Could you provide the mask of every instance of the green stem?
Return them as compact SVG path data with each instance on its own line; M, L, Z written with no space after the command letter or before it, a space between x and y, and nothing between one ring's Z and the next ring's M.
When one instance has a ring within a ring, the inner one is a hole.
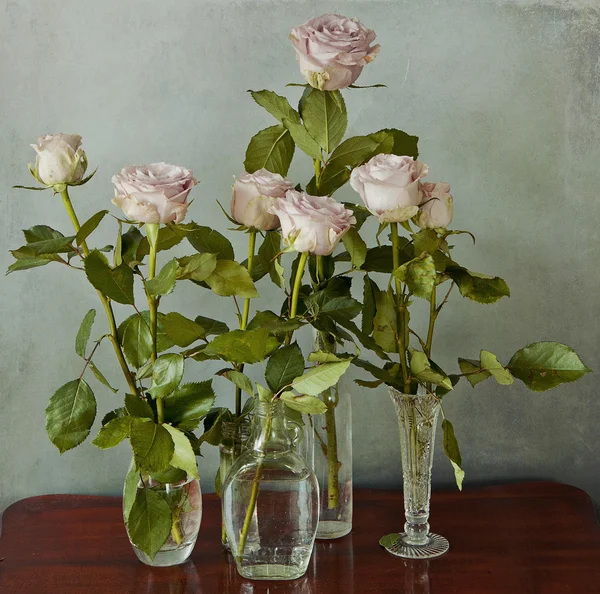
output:
M251 274L253 269L253 264L255 252L256 234L256 230L250 230L249 236L247 268L249 273ZM242 317L240 323L240 329L245 330L248 323L250 308L250 298L246 298L244 302L244 308ZM235 397L235 408L237 417L241 416L242 408L241 402L242 396L242 389L236 386ZM244 368L243 364L235 366L238 371L242 372Z
M335 414L335 405L328 403L325 415L326 425L327 443L328 478L327 493L328 509L334 509L338 507L339 503L339 468L336 425Z
M432 343L433 339L434 328L438 313L437 306L436 288L434 285L430 298L430 313L428 330L426 342L425 347L425 353L428 358L432 357L431 356Z
M255 510L260 487L260 483L263 463L265 455L264 450L261 450L256 472L253 480L252 489L249 502L240 536L237 559L240 560L245 548L246 542L252 519ZM268 440L271 430L274 411L274 401L269 409L260 441L264 445Z
M320 189L320 181L322 170L322 165L321 160L317 159L314 159L313 162L315 173L315 185L318 193Z
M308 256L308 252L302 253L301 254L295 278L290 309L289 319L294 319L296 316L298 301L299 294L302 284L302 280Z
M97 291L99 297L105 310L109 325L110 331L110 340L113 345L117 359L130 389L133 395L140 395L124 356L119 340L115 318L110 301L99 291ZM67 188L61 192L62 200L68 215L76 232L79 232L81 227L78 219L70 199ZM81 245L85 258L90 253L86 241L82 241Z
M399 278L394 276L395 284L395 297L397 312L397 326L398 348L400 360L404 381L404 387L405 393L410 393L410 382L407 365L407 350L406 331L407 327L406 318L406 306L402 292L402 284ZM394 222L390 224L391 229L393 266L394 272L399 266L398 223Z
M320 283L324 282L325 280L324 263L323 256L319 255L316 256L317 272L317 282Z
M147 280L152 280L156 275L157 243L159 224L146 224L146 233L148 238L150 250L149 255L149 264ZM152 339L152 351L151 360L153 364L157 361L157 317L158 299L146 291L149 308L150 328ZM160 425L164 422L164 406L161 398L156 398L157 416L157 420Z

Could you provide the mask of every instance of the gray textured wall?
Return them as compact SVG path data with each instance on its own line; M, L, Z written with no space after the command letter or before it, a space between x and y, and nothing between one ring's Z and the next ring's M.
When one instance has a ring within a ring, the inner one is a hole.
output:
M200 0L103 2L5 0L0 8L1 79L0 92L0 268L12 262L7 250L21 244L20 229L43 222L67 232L69 221L52 195L10 190L12 183L30 183L25 164L34 156L28 146L40 134L61 131L82 133L91 166L101 166L94 182L72 193L81 219L110 204L110 175L126 164L165 160L190 166L202 181L190 212L196 220L223 229L227 227L214 200L228 201L232 176L240 171L249 136L271 121L246 95L246 89L269 88L296 98L298 89L284 89L284 83L300 80L287 36L289 28L329 9L357 17L377 31L382 53L364 72L360 84L384 82L389 88L348 92L349 134L362 134L392 125L420 135L422 159L431 166L430 179L451 182L456 206L455 228L470 228L479 238L475 250L466 239L457 240L456 256L472 269L502 275L512 288L512 297L489 307L455 299L439 326L436 359L451 369L457 355L474 356L484 347L506 360L515 350L534 340L557 339L576 347L589 367L598 370L599 304L598 190L600 155L600 21L597 0L530 2L428 0L423 2L205 1ZM44 433L44 409L51 392L81 371L72 347L77 325L88 308L97 306L95 294L80 276L66 269L50 266L3 278L1 287L0 398L0 509L19 498L49 492L118 493L130 457L125 445L104 453L87 444L60 457ZM589 375L582 381L546 394L531 394L519 382L507 390L489 382L474 390L465 384L447 399L446 409L461 442L467 485L527 479L552 479L580 486L600 500L597 375ZM400 486L399 447L392 406L384 390L368 391L353 385L356 483L360 486ZM189 314L221 315L224 301L183 282L164 307ZM200 462L204 489L211 490L218 455L209 447ZM438 485L450 485L451 469L438 447L434 471ZM100 366L115 383L120 381L108 346L100 353ZM292 167L291 178L305 182L310 174L309 159L298 157ZM100 411L117 406L118 398L97 387ZM189 368L189 379L206 378L216 368L198 364ZM217 379L221 403L232 402L228 383ZM105 224L98 240L113 241ZM354 199L348 187L338 197ZM264 299L276 296L265 284ZM234 238L241 255L243 237Z

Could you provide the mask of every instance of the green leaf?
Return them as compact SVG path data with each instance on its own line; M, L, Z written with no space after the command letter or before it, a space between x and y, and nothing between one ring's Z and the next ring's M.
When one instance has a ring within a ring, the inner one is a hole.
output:
M371 280L367 273L364 276L363 301L363 305L361 321L361 329L367 335L372 333L373 329L374 318L376 313L376 294L379 290L375 282Z
M75 239L78 246L82 244L85 240L98 226L108 212L108 210L103 210L96 213L85 222L81 226L79 231L78 231Z
M309 93L305 95L301 105L301 115L308 132L329 155L342 139L345 133L348 121L345 104L340 91L321 91L311 88Z
M362 309L362 305L357 301L350 297L336 297L326 302L321 308L320 312L331 317L336 321L341 318L352 319L358 315Z
M346 371L350 364L350 360L331 363L324 363L310 369L308 372L294 380L291 385L298 393L312 396L316 396L320 394L325 390L335 385Z
M142 234L136 226L130 226L127 232L121 235L121 261L128 265L133 261L137 261L137 252L142 240L145 240L147 245L147 239ZM146 252L146 254L150 252Z
M413 259L409 262L398 267L394 272L394 276L405 282L412 294L423 299L430 300L436 277L436 272L434 260L428 253Z
M164 266L156 277L146 281L146 287L149 293L154 296L161 296L169 294L173 291L178 274L179 266L177 259L173 259Z
M391 151L385 151L401 156L410 156L417 160L418 154L418 137L410 135L400 130L393 128L381 130L375 134L387 133L392 135L394 139L394 143Z
M202 282L212 274L217 264L217 255L210 253L201 253L185 257L178 260L180 268L177 273L177 279L186 279L193 280L197 282Z
M92 250L84 260L84 264L86 275L91 284L104 295L119 303L126 304L134 304L133 283L133 272L131 268L124 264L113 269L109 265L105 256L97 250Z
M174 343L170 340L164 331L163 324L164 316L165 315L158 311L157 324L157 351L162 352L173 347ZM138 317L138 321L144 322L149 333L150 325L150 315L148 310L145 310L138 313L137 312L123 321L118 328L118 333L121 343L123 343L123 337L125 329L130 322ZM141 315L141 321L139 319Z
M188 241L198 252L208 254L214 254L219 259L234 260L234 250L229 240L219 232L207 226L202 226L193 222L186 225L179 225L181 232L184 232Z
M215 395L212 389L212 381L208 380L203 382L183 384L176 390L164 399L164 408L165 420L175 426L188 430L192 430L197 427L198 423L210 412L215 400Z
M245 298L254 298L259 296L251 277L246 268L235 262L230 260L219 260L212 274L206 278L206 282L216 295L227 296L237 296Z
M361 165L368 161L375 155L381 153L387 153L391 152L393 145L393 135L385 132L380 132L367 136L357 136L349 138L340 144L331 155L330 162L339 165L349 166L353 168Z
M215 355L224 360L235 363L256 363L263 360L267 353L267 339L269 335L269 330L265 328L258 328L250 330L235 330L220 335L213 339L206 347L204 353L210 355Z
M537 342L529 345L515 353L507 366L512 375L523 381L528 388L534 391L544 391L556 387L562 383L576 381L591 371L581 360L575 351L567 345L557 342Z
M244 162L245 170L249 173L253 173L259 169L264 168L274 173L278 173L283 176L287 175L294 153L295 145L290 133L283 125L277 125L259 131L251 140L247 148Z
M105 414L101 422L101 425L105 425L112 420L117 418L121 418L127 416L127 414L123 406L113 410Z
M265 371L265 380L268 386L273 392L277 392L284 387L288 385L297 377L303 374L305 365L301 350L297 343L294 343L280 348L272 354L267 363Z
M472 386L473 388L479 383L491 377L491 373L486 370L481 368L480 362L476 360L459 358L458 363L461 371Z
M151 332L149 324L149 319L145 319L142 315L135 314L126 320L120 331L122 345L125 356L130 365L137 369L141 368L150 358L152 354L153 345Z
M163 398L174 391L179 385L183 377L184 369L184 357L179 354L170 353L159 356L155 362L153 368L151 385L149 391L153 398Z
M124 402L126 411L129 416L134 417L150 419L154 420L154 413L149 403L140 397L130 394L126 394Z
M45 240L64 238L62 233L46 225L36 225L27 230L23 230L23 232L25 239L28 244L38 242Z
M282 335L288 332L296 330L302 326L302 322L298 318L288 319L284 317L277 316L274 312L268 310L264 311L257 311L254 317L249 323L246 330L253 330L263 328L274 334Z
M93 373L96 379L106 387L110 389L113 393L117 393L119 389L112 387L108 381L94 363L93 361L89 361L89 366Z
M129 515L135 499L140 480L140 475L133 464L126 475L123 494L123 509L124 521L128 522Z
M348 168L337 163L329 163L322 171L317 185L315 176L312 178L307 186L306 191L314 195L326 195L330 196L347 182L350 178L351 172Z
M110 421L100 429L100 431L92 443L101 449L108 449L116 446L129 436L131 420L130 417L120 417Z
M50 259L41 257L35 258L19 259L9 266L7 270L6 275L16 271L26 270L37 267L44 266L55 260L54 258Z
M206 317L202 316L198 316L195 318L195 322L204 328L207 336L212 335L219 335L229 331L228 326L223 322Z
M172 517L170 506L159 493L149 488L138 489L134 502L130 511L127 525L129 537L132 543L152 560L168 539L171 531Z
M174 452L174 443L169 433L163 426L145 418L134 417L131 420L130 440L136 466L140 471L147 472L157 472L163 470L169 465Z
M71 381L59 388L52 396L46 409L46 429L51 442L58 448L61 454L77 446L85 440L89 434L96 415L96 403L93 392L85 380L80 378Z
M256 384L258 400L264 402L270 403L273 399L273 393L269 390L257 382Z
M164 485L171 483L177 483L182 481L186 479L187 473L183 470L175 467L170 464L167 468L161 471L152 473L151 474L152 479ZM175 495L176 497L179 495Z
M481 367L489 371L499 384L504 385L510 385L515 381L511 374L505 367L501 365L496 356L492 353L486 350L482 350L480 354Z
M265 233L264 240L258 251L259 260L268 272L273 283L281 288L285 288L285 281L283 275L283 269L281 265L281 234L276 229Z
M282 122L284 126L288 129L296 145L306 154L312 158L320 160L322 159L322 152L319 145L308 132L304 125L299 122L295 122L284 118Z
M219 407L220 408L213 408L206 417L204 423L204 432L200 439L200 443L208 443L211 445L218 446L221 442L223 438L222 431L222 422L233 422L234 419L232 414L228 409Z
M450 460L454 469L456 482L459 490L462 490L462 485L464 477L464 472L461 467L462 465L462 460L457 440L456 439L453 426L450 421L444 419L442 423L443 435L443 446L445 454Z
M239 371L232 369L225 369L218 372L216 374L227 379L231 382L249 395L253 397L254 392L251 380L243 373Z
M340 318L336 321L338 325L344 327L352 333L364 347L372 351L383 360L389 361L389 357L373 338L359 329L353 321L346 319Z
M366 244L359 234L354 228L350 228L346 234L342 238L343 243L350 256L351 261L354 267L360 269L366 260L367 248Z
M78 331L75 342L75 351L80 357L85 358L85 354L91 331L91 329L95 319L96 311L92 309L85 314Z
M326 404L320 399L314 396L306 395L296 395L292 392L286 391L281 394L280 398L285 402L286 406L301 413L308 414L324 414L327 410Z
M510 290L505 281L499 277L492 277L470 271L462 267L456 266L452 266L447 268L446 272L456 283L460 291L461 295L479 303L485 304L494 303L504 296L510 296Z
M298 112L292 108L288 101L285 97L279 95L272 91L267 90L255 91L249 91L249 92L256 103L268 111L272 115L281 122L285 119L296 123L300 123L300 118Z
M60 237L33 242L21 247L17 250L10 251L14 257L18 259L24 259L35 258L36 256L53 255L60 253L66 253L74 251L72 243L76 236L70 236L66 237Z
M413 377L423 382L429 382L443 387L449 390L454 389L450 378L438 368L427 357L424 353L411 348L409 349L410 357L410 370Z
M165 315L163 319L163 326L166 333L173 343L181 347L186 347L200 339L206 337L206 332L204 328L196 322L191 320L176 312L172 312Z
M367 272L393 273L393 260L392 247L388 245L368 249L365 261L361 268ZM409 241L406 237L399 238L400 255L399 266L413 259L412 249L408 253Z
M156 251L158 252L167 250L179 244L186 236L185 225L166 225L168 226L161 227L158 232ZM141 261L145 256L149 255L150 249L147 237L143 237L139 243L136 254L136 260Z
M320 351L315 351L310 353L307 360L310 362L324 363L335 362L343 361L347 359L353 359L355 356L343 353L338 354L330 352Z
M373 337L376 343L386 352L398 352L398 342L397 315L395 307L394 297L390 288L386 292L377 290L375 294L376 308L376 313L373 322Z
M196 457L189 440L184 433L166 423L164 427L170 434L174 444L174 453L171 461L171 465L185 471L187 475L197 479L199 478Z

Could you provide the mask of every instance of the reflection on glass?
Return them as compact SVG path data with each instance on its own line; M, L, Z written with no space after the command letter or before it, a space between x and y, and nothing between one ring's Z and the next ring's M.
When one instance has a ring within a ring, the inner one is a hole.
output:
M406 568L405 581L405 594L430 594L430 587L428 570L429 570L429 560L410 560L403 562Z
M200 594L207 593L202 588L200 577L197 568L191 560L189 560L183 564L175 566L162 568L159 572L148 566L139 564L133 582L136 586L135 589L129 590L132 594Z

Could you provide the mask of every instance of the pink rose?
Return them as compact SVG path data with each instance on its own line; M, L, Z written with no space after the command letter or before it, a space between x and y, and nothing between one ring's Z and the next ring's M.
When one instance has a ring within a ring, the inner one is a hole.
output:
M424 182L419 184L420 208L419 212L415 218L415 222L422 228L445 228L451 223L453 216L453 199L450 193L450 184L443 182L434 183Z
M71 183L79 181L83 178L87 167L87 161L85 153L81 147L81 136L74 134L57 134L39 137L37 145L29 145L38 153L34 170L39 180L48 186Z
M294 186L291 182L280 175L261 168L253 174L244 173L239 179L235 179L230 209L232 218L242 225L264 231L279 228L279 220L276 215L270 213L269 208L274 198L283 198L288 190Z
M376 37L375 32L366 28L357 20L334 14L326 14L310 20L303 25L292 29L290 38L295 49L302 74L310 85L321 90L331 91L348 87L356 81L365 65L373 60L380 50L380 45L370 46Z
M378 154L365 164L352 170L350 182L353 189L359 193L368 210L378 218L381 223L406 221L412 217L418 212L419 198L419 179L425 176L428 171L428 166L408 156L399 156L391 154Z
M112 182L115 186L115 198L111 201L123 210L126 215L133 221L143 223L166 223L171 222L180 223L185 217L188 206L186 201L191 188L198 183L190 170L182 167L161 162L142 166L132 166L126 167L112 178Z
M274 198L270 211L280 218L282 236L285 244L298 252L309 252L316 255L328 255L332 253L343 236L356 221L351 210L347 209L333 198L326 196L313 196L291 189L286 194L286 198Z

